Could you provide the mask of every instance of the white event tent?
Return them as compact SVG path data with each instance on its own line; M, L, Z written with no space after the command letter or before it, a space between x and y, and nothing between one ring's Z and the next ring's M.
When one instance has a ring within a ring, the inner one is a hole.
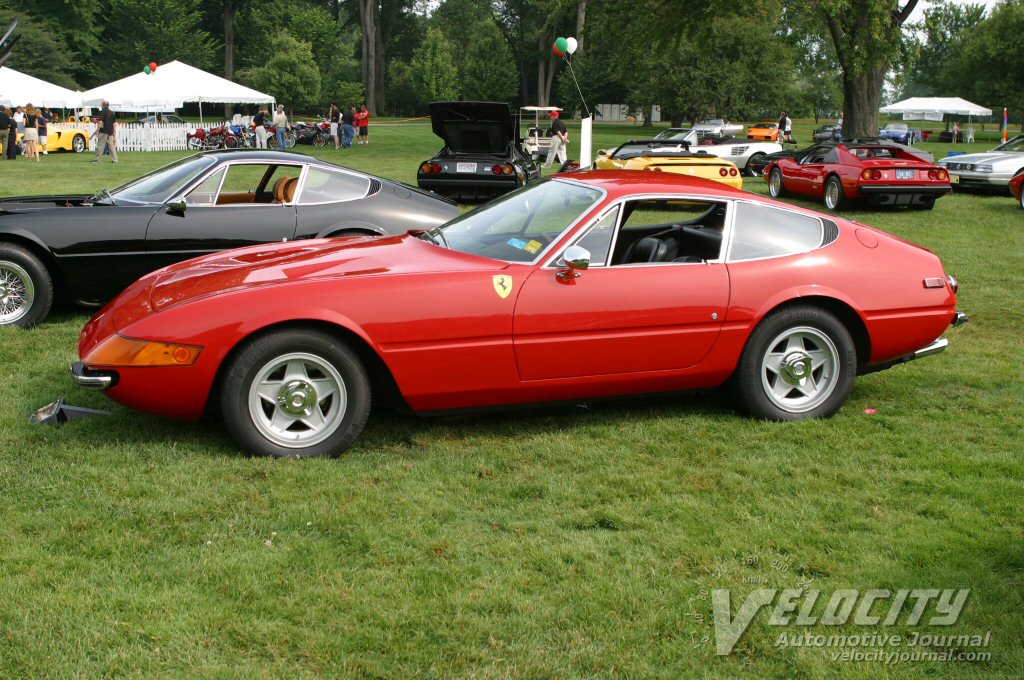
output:
M917 119L942 121L944 115L989 116L993 114L991 110L972 103L961 98L949 97L914 97L880 108L880 113L897 114L902 114L905 120Z
M18 106L31 103L37 106L57 108L75 108L80 105L81 93L62 87L6 67L0 67L0 105L9 106Z
M116 110L149 111L167 111L179 108L186 102L199 102L201 118L203 103L274 103L273 97L178 61L160 65L151 75L141 72L86 91L81 96L83 106L98 106L104 99Z

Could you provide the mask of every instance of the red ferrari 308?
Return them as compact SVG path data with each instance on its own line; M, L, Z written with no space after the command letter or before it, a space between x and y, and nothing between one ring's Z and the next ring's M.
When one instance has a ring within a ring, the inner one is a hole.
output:
M857 376L944 350L944 330L967 318L956 310L956 283L932 252L869 227L783 204L713 182L666 173L588 171L562 175L525 187L435 229L394 236L322 239L248 247L169 266L143 277L105 307L84 327L72 372L80 386L104 389L113 400L144 411L192 421L208 410L219 414L242 448L253 453L284 456L337 455L353 444L367 420L372 399L395 398L414 412L424 413L714 387L730 382L742 407L756 417L783 420L830 416L841 409Z
M775 160L766 169L770 195L777 198L790 192L821 198L828 210L841 210L851 201L860 201L879 206L908 206L916 209L931 210L937 199L951 191L950 176L945 169L926 161L900 146L880 140L820 145L810 148L800 156Z

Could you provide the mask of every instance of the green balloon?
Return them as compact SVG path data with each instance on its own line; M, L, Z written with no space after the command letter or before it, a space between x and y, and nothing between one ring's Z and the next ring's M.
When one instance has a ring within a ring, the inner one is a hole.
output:
M555 46L557 47L560 52L566 52L568 48L568 42L566 38L562 37L558 37L555 42Z
M147 64L144 68L144 72L148 75L151 74L151 67L148 65Z

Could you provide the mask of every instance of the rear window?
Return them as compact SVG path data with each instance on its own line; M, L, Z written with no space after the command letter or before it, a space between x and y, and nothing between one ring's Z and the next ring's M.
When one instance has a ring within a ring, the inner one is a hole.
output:
M728 258L729 262L785 256L807 252L818 247L822 241L822 224L818 219L786 210L745 202L737 202L734 232Z

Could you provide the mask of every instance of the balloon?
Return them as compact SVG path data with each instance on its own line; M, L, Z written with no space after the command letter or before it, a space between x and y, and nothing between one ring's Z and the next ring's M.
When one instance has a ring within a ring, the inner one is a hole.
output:
M559 49L559 47L557 41L556 42L553 46L553 50L556 55L560 57L565 56L565 52Z
M567 51L568 47L568 41L563 37L558 37L555 42L555 50L560 56L564 55Z
M567 45L566 52L571 55L575 53L578 48L578 42L574 37L570 37L566 39Z
M152 70L150 66L149 65L145 65L144 68L144 72L148 75L152 73Z
M158 64L155 62L149 62L149 67L152 72L154 72L157 70Z

